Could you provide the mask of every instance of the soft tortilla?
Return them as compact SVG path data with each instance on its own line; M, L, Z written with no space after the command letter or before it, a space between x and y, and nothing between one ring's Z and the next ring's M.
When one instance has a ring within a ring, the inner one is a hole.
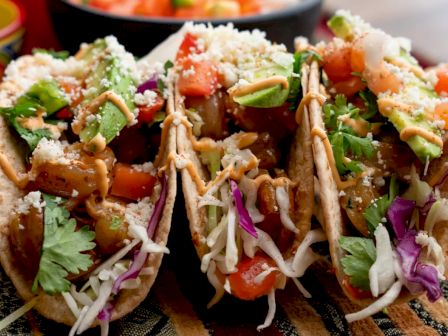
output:
M360 299L354 297L343 284L345 276L342 266L341 261L345 254L339 243L339 238L346 233L346 227L342 217L337 186L332 173L323 142L318 136L314 136L312 140L315 165L320 185L320 200L325 226L325 231L328 239L331 258L336 274L337 279L347 297L352 301L362 306L366 306L377 300L372 298ZM310 120L311 130L315 127L325 130L322 107L317 99L312 99L309 105L310 111ZM308 86L309 92L320 93L320 73L318 64L314 61L311 66ZM415 297L406 290L402 290L401 293L395 303L408 301Z
M18 198L24 196L24 192L16 187L4 174L0 168L0 261L5 271L13 283L21 297L26 301L30 301L36 295L31 292L32 281L23 275L12 252L9 237L9 226L12 211ZM141 284L137 289L122 289L117 297L111 320L116 320L131 312L144 300L153 284L161 264L163 254L150 254L144 267L153 267L154 274L141 276ZM72 326L76 320L61 295L50 296L41 291L35 308L43 317ZM166 172L168 180L168 192L163 214L156 231L154 241L162 245L166 245L171 225L171 220L177 187L175 166L172 160ZM3 118L0 118L0 152L6 156L17 172L25 172L25 167L21 158L23 157L16 138L10 132ZM159 148L160 162L160 168L165 163L169 154L176 151L176 131L174 127L169 127L166 148ZM167 113L170 114L174 111L172 95L167 101ZM5 87L5 91L10 89L11 85L3 82L0 86L0 93ZM98 324L97 320L92 327Z
M285 168L289 178L294 182L298 182L299 186L295 196L298 206L295 210L293 217L296 226L300 231L295 237L293 244L285 254L288 256L294 253L307 233L310 229L311 218L313 214L314 196L314 179L313 181L314 170L313 155L311 147L311 139L309 123L308 109L306 107L302 117L302 122L297 129L293 142L290 149L288 162ZM198 205L200 194L194 181L188 170L184 168L181 171L183 192L185 199L185 205L190 227L193 242L200 259L209 252L209 248L206 243L207 233L207 214L206 207L199 207ZM178 127L177 138L177 144L178 152L181 157L190 161L198 172L199 175L204 182L208 182L210 179L209 173L206 167L202 165L198 154L193 148L193 146L187 135L188 131L185 125L180 123ZM185 117L186 115L182 97L180 96L179 92L175 91L175 103L176 111ZM302 88L306 89L308 80L308 76L305 69L302 72Z

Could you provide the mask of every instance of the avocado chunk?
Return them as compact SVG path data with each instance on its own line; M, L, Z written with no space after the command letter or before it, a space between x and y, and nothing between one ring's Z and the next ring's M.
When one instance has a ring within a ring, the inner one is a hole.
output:
M265 88L246 95L235 97L233 99L234 101L243 106L259 108L271 108L283 105L286 101L289 95L289 88L284 88L280 83L271 87ZM293 65L286 67L277 64L273 64L270 66L262 69L255 72L255 81L266 79L273 76L283 76L287 78L290 85L292 81Z
M341 15L334 15L327 23L328 26L336 36L345 40L351 40L354 36L353 29L347 18Z
M417 76L416 72L401 69L396 67L398 71L401 71L404 79L402 88L397 94L385 93L381 95L384 98L406 104L412 104L412 102L422 102L437 98L437 95L433 89L431 84L425 79ZM328 22L329 27L337 37L350 41L358 37L367 32L373 31L372 27L358 18L345 11L338 11ZM392 111L388 111L383 115L393 124L399 133L406 127L415 126L440 136L440 130L432 123L425 118L423 110L420 114L415 111L402 111L395 107ZM439 157L443 150L437 145L419 136L414 136L409 138L406 142L422 162ZM423 74L423 70L409 51L400 46L399 51L396 55L386 57L383 61L391 63L395 60L414 69L420 70Z
M111 91L121 97L131 112L135 109L133 99L136 89L134 80L131 71L122 65L124 61L121 55L112 51L108 47L108 42L104 40L97 40L88 50L84 52L83 58L92 62L90 71L86 80L86 93L82 105L85 106L106 91ZM99 108L96 113L97 117L90 119L85 127L80 133L81 142L87 143L99 133L105 138L106 143L110 143L120 132L127 125L128 120L119 107L110 101L105 101ZM89 149L95 151L94 147Z

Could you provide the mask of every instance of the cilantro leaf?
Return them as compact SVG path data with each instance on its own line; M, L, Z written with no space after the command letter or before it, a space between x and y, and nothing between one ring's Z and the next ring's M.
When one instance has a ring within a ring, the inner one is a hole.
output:
M369 89L365 89L365 90L359 92L359 97L363 100L364 104L367 109L367 113L362 114L361 116L366 120L370 119L371 118L379 113L376 96Z
M63 201L59 198L44 194L43 197L46 204L44 212L44 238L38 272L33 283L32 291L36 292L38 286L40 285L46 293L53 294L64 292L70 290L70 283L65 277L70 273L78 274L81 271L86 271L93 263L90 255L80 253L91 250L95 247L94 239L96 235L85 226L76 231L76 219L70 219L70 214L68 210L60 205Z
M300 98L301 82L301 69L303 64L309 60L318 60L322 61L321 55L312 50L305 50L300 52L296 52L294 55L293 71L293 75L292 79L290 83L290 88L289 95L287 101L290 105L289 110L293 111L297 109L299 102Z
M19 97L14 107L6 108L0 108L0 115L3 115L8 123L13 127L21 138L26 141L31 151L34 150L37 145L42 138L52 138L52 134L49 129L45 128L32 130L26 128L19 122L21 118L26 118L35 117L38 111L43 111L48 115L52 114L67 105L68 101L65 94L55 81L51 80L43 79L32 85L26 93Z
M344 124L339 118L342 116L355 119L359 118L360 109L347 102L347 98L343 95L336 95L334 104L329 103L324 105L324 121L329 134L329 140L332 146L335 161L339 174L344 175L350 172L361 172L362 168L357 160L346 160L346 154L350 153L356 158L365 157L369 159L373 156L374 150L371 139L358 136L350 126Z
M369 270L376 259L376 251L374 243L372 239L356 237L352 237L340 236L339 241L342 248L349 253L340 260L345 274L349 276L351 285L362 290L370 290L369 274Z
M389 187L389 193L379 198L373 203L367 207L364 213L364 217L367 223L369 232L372 235L379 224L386 215L386 213L389 207L398 194L398 183L394 175L391 179Z

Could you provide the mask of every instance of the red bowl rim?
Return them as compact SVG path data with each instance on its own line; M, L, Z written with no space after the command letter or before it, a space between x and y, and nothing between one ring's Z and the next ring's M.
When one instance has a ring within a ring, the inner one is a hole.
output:
M18 13L17 17L9 24L5 27L1 29L0 30L0 39L5 39L3 38L7 37L18 30L24 25L25 19L26 16L24 7L18 2L13 0L7 0L4 2L8 2L10 3L17 9Z

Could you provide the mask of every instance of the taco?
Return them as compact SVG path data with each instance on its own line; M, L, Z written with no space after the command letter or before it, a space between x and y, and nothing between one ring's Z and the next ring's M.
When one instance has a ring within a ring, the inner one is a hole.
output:
M308 111L303 109L301 87L307 89L308 70L301 66L310 54L289 54L284 46L270 43L260 31L237 31L232 26L208 27L201 25L188 25L176 58L175 101L178 155L176 165L181 171L183 190L193 243L201 260L201 268L217 292L208 306L212 306L221 299L225 291L242 300L251 300L268 295L269 312L259 330L271 325L275 311L275 290L284 287L287 278L292 278L305 295L309 295L296 278L302 276L309 265L319 258L309 246L315 242L326 240L322 229L311 230L314 196L314 167L312 155Z
M410 42L402 38L393 38L345 11L338 11L329 22L329 28L338 36L329 42L316 45L323 59L321 63L314 62L310 71L309 88L316 96L310 104L310 113L316 169L321 188L321 203L332 260L338 280L347 296L365 308L359 312L345 316L349 322L370 316L395 302L408 300L424 292L431 302L442 296L439 280L444 279L446 244L446 192L442 191L444 171L438 169L447 161L444 149L445 115L441 109L448 102L435 89L436 80L422 69L410 53Z
M164 166L167 156L176 150L174 129L167 127L160 132L160 122L173 111L173 98L162 94L166 76L164 68L156 65L152 71L138 71L134 58L110 35L82 47L74 58L60 53L40 52L14 60L6 69L4 81L0 85L0 184L0 228L0 262L21 297L27 302L21 313L33 307L46 318L72 326L71 335L100 324L107 335L108 323L132 311L147 295L155 279L164 253L168 253L166 246L176 190L176 177L174 164Z

